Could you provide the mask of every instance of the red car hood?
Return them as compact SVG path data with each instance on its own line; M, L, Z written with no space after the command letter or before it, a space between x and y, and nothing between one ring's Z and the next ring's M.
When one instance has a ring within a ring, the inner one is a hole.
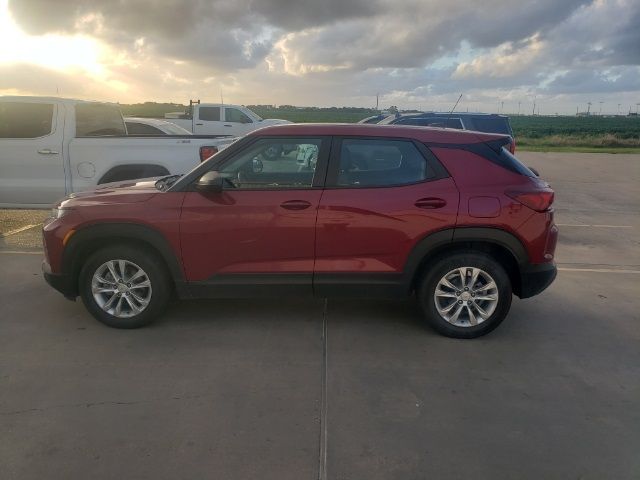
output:
M74 193L68 196L63 203L65 207L80 204L115 203L134 203L146 201L161 192L155 186L156 181L161 177L148 179L123 181L99 185L95 189Z

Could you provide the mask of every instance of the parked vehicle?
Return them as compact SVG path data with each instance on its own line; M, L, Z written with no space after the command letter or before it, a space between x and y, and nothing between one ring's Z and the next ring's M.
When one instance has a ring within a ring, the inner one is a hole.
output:
M495 133L508 135L515 139L513 132L508 116L495 114L458 112L453 113L447 112L424 112L411 114L391 115L383 119L377 123L392 125L403 125L426 126L470 130L487 133Z
M125 124L118 105L57 98L16 96L12 97L0 97L0 208L48 208L59 199L70 193L88 189L103 183L170 174L185 173L235 139L187 135L157 138L128 136Z
M94 317L112 327L135 328L149 323L163 312L173 290L181 298L277 295L282 297L303 295L328 296L406 297L415 292L427 320L442 334L466 339L486 334L502 322L510 308L513 293L524 299L542 292L555 279L554 253L558 231L554 223L553 190L505 149L510 137L452 130L370 125L297 124L269 127L252 133L184 176L111 185L76 194L57 205L43 229L46 257L43 266L46 281L70 299L80 296ZM271 148L281 152L279 158L269 160L264 153Z
M131 117L125 117L124 119L128 135L138 136L145 135L192 135L191 132L171 122L153 118Z
M236 136L242 136L256 129L268 126L292 123L286 120L272 119L263 119L246 107L239 105L204 103L197 101L191 103L184 113L169 113L165 115L165 120L180 126L195 134L231 135Z

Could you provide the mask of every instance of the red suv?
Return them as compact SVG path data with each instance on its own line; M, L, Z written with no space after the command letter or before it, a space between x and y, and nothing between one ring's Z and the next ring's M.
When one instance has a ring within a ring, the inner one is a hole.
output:
M443 335L464 338L478 337L494 329L507 315L513 294L525 299L543 291L555 278L554 252L558 232L553 219L553 190L506 150L511 137L494 134L407 126L291 124L256 130L185 175L104 185L95 190L71 195L57 206L43 228L46 259L43 264L46 281L69 298L81 296L88 310L99 320L112 327L133 328L147 324L160 315L174 292L181 298L200 298L313 295L317 296L406 297L415 292L428 322Z

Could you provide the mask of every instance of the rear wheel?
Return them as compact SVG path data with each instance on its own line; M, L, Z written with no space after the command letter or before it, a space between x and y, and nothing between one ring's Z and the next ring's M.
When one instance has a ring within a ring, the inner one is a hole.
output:
M138 248L126 245L103 248L90 256L81 269L79 280L80 295L86 307L94 317L106 325L116 328L136 328L146 325L154 320L165 310L171 292L169 276L161 260L151 253Z
M449 255L438 260L428 269L418 288L418 298L427 320L435 330L444 335L456 338L473 338L481 336L495 329L505 318L510 308L512 297L512 287L509 277L503 267L491 256L480 253L469 252Z

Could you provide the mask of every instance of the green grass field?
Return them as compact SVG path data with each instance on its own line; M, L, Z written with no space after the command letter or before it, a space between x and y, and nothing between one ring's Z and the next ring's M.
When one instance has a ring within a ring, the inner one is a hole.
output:
M510 120L519 149L537 151L562 151L614 153L640 153L640 117L605 117L597 116L587 117L565 116L512 116ZM375 110L360 108L302 108L287 106L276 108L265 106L248 106L263 118L277 118L299 123L355 123L362 119L375 114ZM179 104L157 103L149 103L121 106L124 116L163 117L165 113L183 110L184 106Z

